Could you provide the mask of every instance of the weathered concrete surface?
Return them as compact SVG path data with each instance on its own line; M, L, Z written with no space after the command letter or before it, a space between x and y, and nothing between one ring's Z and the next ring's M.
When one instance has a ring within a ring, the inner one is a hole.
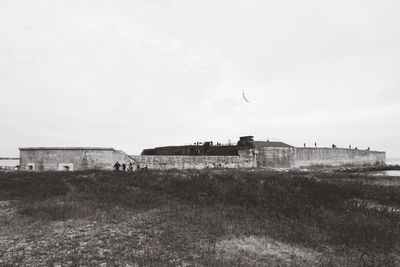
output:
M381 164L385 164L386 160L386 156L385 152L362 150L339 148L295 148L295 158L293 167L321 166L347 166L345 165L354 166L370 165Z
M39 171L53 171L66 170L68 165L70 171L75 170L112 170L116 161L120 161L121 165L124 161L128 166L128 163L133 161L128 155L121 151L110 148L20 148L20 170L29 170L32 165L32 170Z
M250 151L241 151L240 156L156 156L146 155L134 156L130 156L136 163L136 168L161 169L195 169L218 168L252 168L256 167L256 163L254 159L253 153Z
M135 170L137 168L160 169L194 169L217 168L290 168L314 166L355 166L385 164L386 158L385 152L337 148L297 148L290 146L281 147L260 145L249 148L238 149L238 156L215 156L165 155L151 155L129 156L124 152L110 148L20 148L20 162L21 170L49 171L70 170L112 170L116 161L128 164L132 162Z
M238 149L239 159L239 167L242 168L255 168L257 167L256 156L256 149L240 149L239 151Z
M257 166L261 168L289 168L294 166L295 156L295 148L291 147L258 147L257 150L258 151L257 156Z

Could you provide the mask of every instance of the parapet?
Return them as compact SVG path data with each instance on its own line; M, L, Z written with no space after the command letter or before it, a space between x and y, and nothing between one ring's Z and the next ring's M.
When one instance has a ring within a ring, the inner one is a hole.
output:
M21 147L23 148L19 148L19 150L109 150L114 151L114 148L104 147Z

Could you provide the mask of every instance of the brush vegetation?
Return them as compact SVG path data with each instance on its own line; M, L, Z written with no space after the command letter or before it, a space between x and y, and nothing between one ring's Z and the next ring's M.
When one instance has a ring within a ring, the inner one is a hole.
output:
M400 264L400 209L400 195L396 177L383 178L390 181L383 184L379 183L379 177L372 177L367 174L323 172L286 172L235 170L219 170L151 171L143 170L131 173L115 172L16 172L0 173L0 265L49 265L72 266L84 265L129 266L252 266L274 265L285 266L394 266Z

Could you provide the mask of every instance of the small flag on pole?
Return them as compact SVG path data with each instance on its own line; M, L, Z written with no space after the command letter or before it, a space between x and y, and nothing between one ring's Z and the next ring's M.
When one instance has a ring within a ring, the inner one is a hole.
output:
M248 103L250 103L246 97L244 93L245 92L242 92L242 96L244 100Z

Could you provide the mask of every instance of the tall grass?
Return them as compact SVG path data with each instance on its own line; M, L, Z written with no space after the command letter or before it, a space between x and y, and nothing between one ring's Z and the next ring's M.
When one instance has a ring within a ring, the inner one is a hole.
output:
M45 173L23 172L0 172L0 200L5 200L10 199L27 197L31 199L44 199L48 197L60 195L65 195L68 191L68 187L65 181L65 175L62 173L49 172Z
M90 207L99 208L111 211L116 206L128 209L146 209L162 206L170 201L177 201L192 208L169 207L164 219L176 222L163 232L166 241L175 238L187 243L185 246L179 244L179 248L190 247L190 242L181 236L175 236L177 232L188 227L193 231L193 227L213 240L228 235L267 235L281 241L321 250L330 246L336 251L342 251L355 257L362 257L356 251L368 256L364 260L365 264L371 261L388 264L393 263L392 254L398 251L400 239L400 219L398 215L375 210L364 209L351 204L355 198L387 205L400 205L400 198L397 187L371 185L360 182L364 177L354 174L340 173L294 172L284 173L260 171L223 170L213 171L149 171L143 170L132 173L115 172L37 173L0 173L0 199L23 199L19 212L27 216L35 217L44 217L51 220L59 220L90 215ZM57 204L57 198L62 198L62 204Z

